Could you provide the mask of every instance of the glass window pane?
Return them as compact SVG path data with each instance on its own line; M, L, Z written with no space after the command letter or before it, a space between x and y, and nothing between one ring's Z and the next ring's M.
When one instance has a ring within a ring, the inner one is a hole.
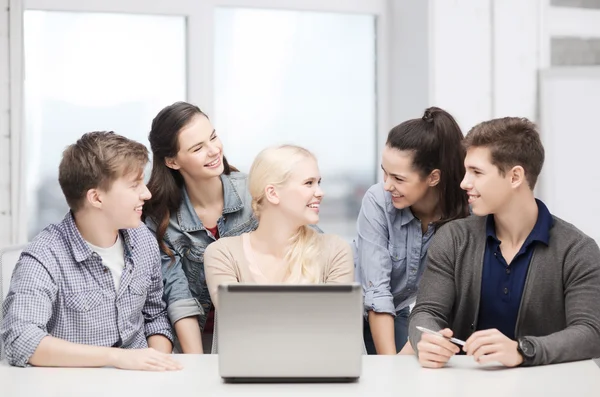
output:
M311 150L318 158L323 181L322 185L325 195L321 208L321 229L351 239L355 233L355 224L363 194L376 179L376 102L375 16L368 15L254 9L218 8L215 17L215 113L213 117L216 129L220 131L228 161L242 170L247 171L257 153L266 146L284 143L298 144Z
M551 66L587 66L600 65L600 39L590 38L566 37L555 37L551 39Z
M588 8L593 8L597 9L600 8L600 0L551 0L551 6L569 7Z
M152 118L164 105L186 98L185 39L186 17L116 14L34 11L25 11L24 22L25 54L25 117L27 162L28 232L30 239L49 223L61 220L68 209L57 180L59 164L64 148L86 132L98 130L110 130L148 145L147 138Z

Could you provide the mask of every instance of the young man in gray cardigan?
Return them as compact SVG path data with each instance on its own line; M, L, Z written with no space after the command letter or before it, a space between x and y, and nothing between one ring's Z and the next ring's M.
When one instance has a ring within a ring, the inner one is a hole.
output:
M541 201L535 199L533 190L544 161L544 150L534 123L522 118L504 118L484 122L474 127L465 138L467 153L465 161L466 173L460 186L467 192L474 216L448 223L439 229L429 249L426 267L420 283L417 302L410 316L409 339L423 367L441 368L455 354L460 352L459 346L444 338L416 330L417 325L440 332L447 338L452 336L467 341L462 350L480 363L498 362L508 367L540 365L600 357L600 251L595 241L572 225L552 215Z

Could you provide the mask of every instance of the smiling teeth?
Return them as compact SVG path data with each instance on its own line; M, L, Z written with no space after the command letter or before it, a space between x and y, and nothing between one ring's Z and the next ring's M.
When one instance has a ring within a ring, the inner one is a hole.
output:
M207 166L213 166L217 164L219 160L218 158L212 162L207 164Z
M311 208L319 208L319 204L309 204L308 207Z

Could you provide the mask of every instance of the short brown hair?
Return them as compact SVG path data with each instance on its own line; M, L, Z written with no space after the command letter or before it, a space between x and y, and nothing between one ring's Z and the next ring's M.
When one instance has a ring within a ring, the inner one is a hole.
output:
M485 147L489 149L491 154L491 161L499 170L500 174L504 176L509 169L518 165L523 167L529 187L533 190L543 166L545 154L541 140L535 124L525 118L511 117L506 117L482 122L471 129L465 138L464 143L467 150L472 147Z
M76 211L82 207L84 197L89 189L98 188L108 191L115 180L132 172L142 172L149 159L148 150L143 144L129 139L110 131L97 131L84 134L77 142L69 146L64 150L62 159L59 168L59 183L70 209Z

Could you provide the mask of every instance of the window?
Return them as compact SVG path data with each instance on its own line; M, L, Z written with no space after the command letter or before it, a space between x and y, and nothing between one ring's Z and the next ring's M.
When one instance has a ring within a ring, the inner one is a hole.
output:
M172 16L27 10L24 15L25 91L25 139L28 234L30 239L48 224L61 221L68 209L58 183L58 167L64 148L78 139L83 133L98 130L110 130L148 145L147 137L152 119L161 108L173 102L186 99L186 17Z
M600 65L600 39L596 38L560 37L553 37L551 40L551 66L587 66Z
M259 151L268 146L285 143L301 145L312 151L319 161L325 195L321 208L319 225L324 231L338 234L349 240L354 237L356 220L364 192L375 182L377 173L376 98L376 18L372 15L286 10L252 9L223 7L215 9L215 27L214 94L215 115L210 115L223 140L225 153L232 164L246 173Z
M600 0L551 0L550 4L553 6L564 7L590 8L600 9Z

